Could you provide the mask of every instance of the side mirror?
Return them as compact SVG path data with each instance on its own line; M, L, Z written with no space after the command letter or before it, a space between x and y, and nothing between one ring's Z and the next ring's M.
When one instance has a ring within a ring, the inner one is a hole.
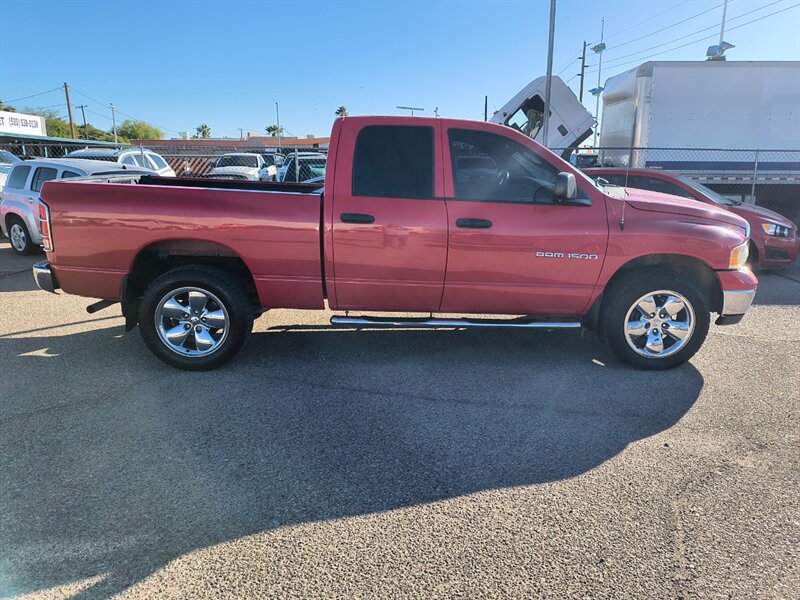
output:
M554 188L554 198L558 201L572 201L576 199L577 195L577 187L575 177L573 174L565 172L560 172L557 176Z

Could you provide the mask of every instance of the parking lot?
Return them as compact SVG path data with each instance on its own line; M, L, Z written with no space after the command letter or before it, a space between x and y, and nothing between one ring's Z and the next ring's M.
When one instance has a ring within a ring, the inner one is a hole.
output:
M357 331L329 329L327 312L273 311L261 318L241 355L221 371L181 373L157 361L145 348L136 330L124 335L117 306L89 316L86 299L36 290L29 269L41 256L17 258L3 238L0 249L0 597L202 597L214 593L233 596L374 596L798 597L800 577L800 269L763 274L755 306L738 327L713 327L705 346L689 364L668 372L641 372L623 366L591 333L516 331Z

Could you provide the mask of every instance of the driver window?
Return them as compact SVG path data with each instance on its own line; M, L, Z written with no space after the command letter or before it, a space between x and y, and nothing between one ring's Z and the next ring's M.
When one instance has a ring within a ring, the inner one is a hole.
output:
M449 129L449 137L455 198L463 200L511 202L520 203L552 203L554 186L558 172L557 168L523 145L503 136L481 131L458 129Z
M544 102L539 95L535 95L523 103L520 107L506 122L506 124L532 138L536 137L542 127L544 112Z

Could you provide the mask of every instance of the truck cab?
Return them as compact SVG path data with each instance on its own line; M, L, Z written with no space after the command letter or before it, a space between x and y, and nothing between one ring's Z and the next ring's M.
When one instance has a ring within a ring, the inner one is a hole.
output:
M538 77L528 84L491 117L491 121L511 127L530 137L558 154L566 160L575 148L592 134L595 121L591 114L587 111L564 81L556 76L552 76L551 84L550 120L548 126L548 139L544 141L542 128L544 113L544 103L546 84L546 77Z

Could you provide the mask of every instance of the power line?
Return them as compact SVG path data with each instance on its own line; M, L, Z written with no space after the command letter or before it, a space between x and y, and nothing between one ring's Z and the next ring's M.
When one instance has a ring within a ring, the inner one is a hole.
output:
M653 16L628 27L610 35L605 37L606 39L610 38L615 37L620 34L640 26L657 18L679 7L688 2L688 0L684 0L657 14Z
M23 97L5 101L3 102L7 104L43 95L57 91L63 91L63 87L59 86L59 87L53 89L38 93Z
M143 122L168 132L180 134L181 132L169 128L163 127L151 122L140 119L132 115L125 113L115 106L116 112L122 115L134 120ZM75 88L71 88L76 92L89 99L111 110L111 104L102 102Z
M721 3L701 12L666 26L662 28L647 34L616 45L613 47L616 49L646 38L691 20L714 10L722 6L725 3Z
M576 57L568 64L558 72L556 76L560 76L560 75L577 61L581 59L581 56L577 56L579 57Z
M710 36L706 36L678 46L646 56L622 63L613 65L614 68L643 61L643 60L679 49L704 41L717 38L716 34ZM800 7L800 3L799 3L751 20L726 30L731 31L748 25L794 8Z
M701 29L686 35L670 40L666 42L649 47L626 55L611 59L609 66L613 66L614 63L626 58L647 52L654 49L668 45L704 32L710 30L715 30L719 28L718 23ZM784 1L782 0L775 0L775 1L726 20L729 22L739 19L753 13L764 9Z

